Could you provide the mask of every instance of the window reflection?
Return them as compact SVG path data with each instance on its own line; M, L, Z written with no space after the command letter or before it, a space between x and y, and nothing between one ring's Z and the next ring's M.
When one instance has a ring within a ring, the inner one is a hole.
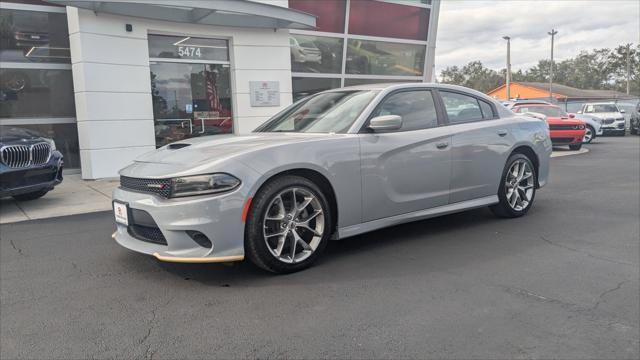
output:
M342 62L343 40L335 38L300 35L290 35L290 47L292 70L294 72L336 73L340 73Z
M0 9L0 61L7 62L35 62L58 63L70 63L69 36L65 13L53 13L7 9Z
M340 87L340 79L330 78L314 78L294 77L292 82L293 88L293 100L296 101L307 96L317 93L322 91Z
M160 63L151 64L151 81L153 108L155 121L156 145L160 146L187 138L208 135L231 133L233 129L229 66L216 64Z
M149 47L149 56L152 58L166 58L179 59L200 60L229 61L227 41L222 39L200 38L185 36L176 36L154 35L148 35Z
M75 117L74 93L71 70L37 69L20 69L2 68L0 72L0 118L38 117Z
M411 76L423 76L426 47L422 45L396 43L377 41L370 41L355 39L348 39L348 46L346 64L346 73L351 74L392 75Z

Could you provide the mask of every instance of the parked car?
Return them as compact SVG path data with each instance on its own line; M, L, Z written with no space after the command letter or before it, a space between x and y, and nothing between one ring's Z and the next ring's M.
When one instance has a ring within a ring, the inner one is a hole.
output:
M605 135L609 134L613 134L621 136L624 136L626 131L625 126L624 110L618 108L616 104L612 102L605 102L601 103L586 103L578 113L579 114L585 114L594 116L600 118L602 121L602 127Z
M536 190L547 183L552 146L546 125L537 119L518 116L480 92L453 85L413 83L366 85L331 90L312 95L293 104L247 135L227 135L188 139L162 147L139 158L120 172L120 187L112 192L116 230L112 237L125 248L153 256L162 261L201 263L237 261L246 257L262 268L279 274L304 269L317 260L330 239L340 239L398 224L486 206L500 217L518 217L527 213L534 201Z
M42 136L32 131L20 128L7 128L0 133L0 198L11 196L20 201L33 200L43 196L57 185L61 183L63 179L62 171L63 167L63 158L61 153L57 151L53 140Z
M291 61L297 63L315 63L320 64L322 59L321 50L315 45L313 41L307 41L300 43L297 38L291 37L289 39L290 45Z
M504 102L503 105L509 109L514 109L512 108L518 105L531 105L535 104L552 105L550 102L544 100L528 99L521 100L517 99L519 100L512 100Z
M623 116L624 115L627 126L632 134L639 134L638 129L640 121L640 102L636 103L618 102L617 106L620 110L624 110Z
M530 114L536 117L541 113L544 119L548 124L550 132L551 140L554 146L560 146L567 145L572 150L579 150L582 146L586 132L586 124L582 121L571 117L566 112L559 107L554 105L538 104L532 104L528 105L515 105L512 110L517 113L526 114Z

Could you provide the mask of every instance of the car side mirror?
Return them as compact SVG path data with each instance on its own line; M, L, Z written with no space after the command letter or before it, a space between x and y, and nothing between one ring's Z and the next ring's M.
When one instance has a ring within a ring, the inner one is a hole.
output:
M575 118L575 114L570 113L568 116L570 117L568 118Z
M402 120L401 116L395 115L386 115L380 116L375 117L370 120L368 128L374 131L388 131L397 130L402 127Z
M627 112L623 109L620 109L619 111L620 113L624 113Z

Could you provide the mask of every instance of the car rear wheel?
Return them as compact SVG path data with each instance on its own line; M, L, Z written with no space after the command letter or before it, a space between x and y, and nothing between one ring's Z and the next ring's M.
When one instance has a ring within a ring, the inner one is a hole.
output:
M583 143L591 143L596 137L595 131L591 126L587 126L585 130L585 135L583 139Z
M14 199L20 201L28 201L37 199L42 197L46 194L47 194L49 190L42 190L38 191L24 194L16 195L13 196Z
M513 218L522 216L528 212L532 205L535 197L536 172L535 168L529 158L522 154L513 154L508 160L503 172L498 194L499 203L490 207L493 213L500 217Z
M254 198L247 217L247 228L245 242L247 256L256 265L268 271L279 273L289 273L299 271L312 265L322 253L328 242L331 234L332 224L331 210L324 194L316 184L305 178L297 176L283 176L267 183Z

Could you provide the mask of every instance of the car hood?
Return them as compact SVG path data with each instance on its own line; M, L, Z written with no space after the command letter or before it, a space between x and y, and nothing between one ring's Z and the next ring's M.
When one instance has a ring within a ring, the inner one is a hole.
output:
M246 135L215 135L189 139L173 143L148 153L144 154L134 161L138 163L151 163L170 164L189 165L193 166L207 162L212 162L229 159L229 158L268 148L294 143L333 137L336 135L328 134L275 133L254 133Z
M46 139L40 135L40 134L34 131L22 128L16 128L12 127L7 129L3 129L0 133L0 143L6 144L17 143L23 143L27 142L42 141Z
M574 119L567 117L547 117L546 119L547 123L552 124L559 124L576 125L583 124L583 121L582 121L578 119Z
M589 115L593 116L603 119L615 118L614 119L623 117L622 113L616 112L608 112L606 113L590 113Z

